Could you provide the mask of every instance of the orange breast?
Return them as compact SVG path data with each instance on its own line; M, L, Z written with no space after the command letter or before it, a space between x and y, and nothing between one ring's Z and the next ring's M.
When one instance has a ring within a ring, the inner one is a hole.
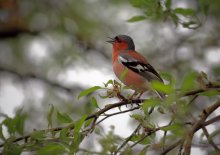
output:
M113 63L113 69L115 74L121 82L122 82L127 86L135 90L140 91L146 91L148 88L148 84L147 80L143 78L143 77L129 69L128 69L125 67L120 63L116 60Z

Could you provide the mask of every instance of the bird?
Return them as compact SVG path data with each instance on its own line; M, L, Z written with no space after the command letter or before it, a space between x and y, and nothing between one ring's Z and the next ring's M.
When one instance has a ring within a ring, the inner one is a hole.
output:
M106 41L111 44L112 44L112 60L113 70L117 78L124 84L137 92L143 93L147 91L147 90L151 90L150 85L150 83L154 80L158 81L163 83L163 79L161 77L151 64L147 61L147 59L135 50L135 45L132 38L130 36L126 35L118 35L113 38L109 37L107 37L111 40ZM161 92L155 91L161 99L165 99L165 94Z

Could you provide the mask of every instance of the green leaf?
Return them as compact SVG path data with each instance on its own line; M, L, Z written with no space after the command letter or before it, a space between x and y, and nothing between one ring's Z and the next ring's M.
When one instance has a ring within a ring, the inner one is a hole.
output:
M186 28L193 29L198 27L200 23L199 23L195 21L187 21L189 22L184 22L183 21L182 26Z
M80 129L81 129L87 117L87 115L84 115L80 120L76 121L73 133L74 141L73 145L73 149L76 150L78 149L79 145L83 139L81 133L80 134Z
M177 27L179 22L179 17L174 13L172 12L169 14L172 20L176 27Z
M161 130L165 131L176 130L180 128L181 127L183 127L179 125L181 124L171 124L173 125L166 126L161 128Z
M60 144L55 143L53 144L49 144L45 146L40 148L36 153L36 155L43 155L56 154L54 155L62 154L66 152L67 152L68 149L65 148L64 145L60 145Z
M135 7L140 8L144 8L142 7L146 6L147 2L143 0L130 0L130 4L134 6Z
M69 129L69 128L65 128L61 130L60 133L59 137L62 139L63 138L69 137L68 136L69 131L68 133Z
M166 72L160 72L160 74L162 78L163 79L164 79L169 82L169 83L173 85L174 84L176 84L176 80L170 73Z
M16 127L14 122L12 118L9 117L7 118L3 121L3 124L7 127L9 134L15 134L16 130Z
M78 134L84 122L87 117L87 115L84 115L80 120L76 121L74 129L74 133L77 134Z
M141 21L146 19L146 17L144 16L133 16L133 17L127 20L127 22L136 22Z
M43 131L36 131L32 133L31 134L31 138L35 140L41 140L45 138L45 132Z
M57 119L62 123L69 123L73 122L73 121L69 115L65 113L60 113L57 109Z
M84 96L88 95L99 89L101 89L101 87L99 86L96 86L92 87L83 91L79 94L78 99L79 99Z
M202 96L206 96L210 97L220 95L220 93L216 90L208 90L199 94Z
M174 8L174 13L179 14L185 16L192 16L196 14L195 10L188 8L176 8L175 10Z
M22 135L24 131L24 127L26 116L26 114L20 114L16 116L14 120L15 121L16 131L20 134Z
M184 79L182 83L181 91L183 94L187 92L188 91L195 89L196 85L197 72L196 74L196 72L192 72L192 73L187 74Z
M171 9L172 1L173 0L166 0L165 5L168 11L169 10Z
M162 128L160 129L164 131L169 131L176 135L178 135L182 136L183 135L185 131L184 130L184 126L181 124L176 123Z
M129 116L139 121L142 121L144 119L142 115L138 114L133 114Z
M0 139L4 140L5 142L5 137L4 137L2 128L2 124L0 124Z
M95 97L92 97L91 100L92 105L97 108L99 108L97 101Z
M141 106L142 110L146 113L144 114L147 114L150 107L154 107L160 104L160 101L157 99L148 99L146 100L145 100L143 104Z
M152 81L151 84L152 88L158 91L166 94L170 94L174 92L174 89L171 84L167 84L165 85L164 83L157 81Z
M94 121L92 119L88 119L90 120L85 121L84 126L87 127Z
M103 83L106 89L106 86L107 88L109 84L112 84L113 86L113 80L108 80L107 83Z
M52 118L54 111L54 106L53 105L49 105L51 106L49 111L47 115L48 124L48 128L52 127Z
M200 0L198 1L199 3L199 7L202 12L206 15L208 14L208 11L210 7L210 4L213 4L209 2L211 1L207 0Z
M8 143L6 142L4 146L4 148L2 152L3 155L20 155L21 154L23 150L22 146L20 146L16 144L14 144L10 142Z
M7 128L10 135L14 135L16 132L22 135L24 130L24 125L26 117L26 114L21 113L20 109L19 111L17 111L15 116L14 118L6 117L5 121L4 119L2 123L3 124L7 127Z
M147 145L145 144L150 144L153 137L155 137L155 135L153 134L150 136L143 139L143 137L146 135L144 134L140 134L132 136L132 139L131 137L130 141L135 142L139 141L140 139L141 141L137 144ZM143 140L141 140L142 138Z

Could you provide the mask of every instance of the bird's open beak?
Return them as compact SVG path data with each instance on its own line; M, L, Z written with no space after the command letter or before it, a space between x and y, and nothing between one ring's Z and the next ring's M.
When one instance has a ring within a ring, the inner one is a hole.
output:
M115 42L115 39L110 37L107 37L111 40L105 41L112 44Z

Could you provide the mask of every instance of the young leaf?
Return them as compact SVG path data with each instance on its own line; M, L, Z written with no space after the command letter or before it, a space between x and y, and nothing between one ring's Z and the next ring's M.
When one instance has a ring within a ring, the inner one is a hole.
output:
M45 138L45 132L43 131L36 131L32 133L31 134L31 138L35 140L41 140Z
M183 135L184 131L183 128L184 130L183 125L175 123L176 124L174 124L161 128L161 130L165 131L169 131L176 135Z
M85 121L85 120L87 117L85 114L80 120L76 121L73 133L74 140L73 147L74 150L77 150L79 145L80 144L82 140L82 136L80 132L80 130L82 127Z
M169 84L173 85L174 84L176 83L176 80L170 73L164 72L161 73L160 71L160 74L162 78L163 79L169 82Z
M106 89L106 86L107 88L109 84L112 84L113 86L113 80L109 80L107 83L103 83Z
M145 118L141 115L139 114L133 114L129 116L139 121L141 121Z
M130 0L130 4L134 6L134 7L141 8L145 6L147 2L142 0Z
M4 146L4 148L2 152L0 152L4 155L20 155L22 152L23 148L20 146L19 145L8 142L9 143L6 142Z
M73 121L69 115L65 113L60 113L57 109L57 119L62 123L69 123L73 122Z
M5 125L6 126L9 133L10 134L14 134L16 131L16 127L14 122L12 118L9 117L7 118L3 121L4 126Z
M179 14L185 16L192 16L196 14L195 11L195 10L188 8L176 8L175 10L174 8L174 13Z
M2 124L0 124L0 139L5 141L5 138L3 134Z
M36 153L36 155L42 155L57 154L62 154L69 151L67 151L68 149L63 146L65 145L60 145L56 143L53 144L49 144L45 146L40 148Z
M149 100L145 100L143 104L141 106L142 110L146 113L148 113L148 111L150 107L154 107L158 105L160 102L158 99L147 99Z
M150 136L143 139L143 137L146 135L144 134L140 134L132 136L132 139L131 137L130 141L135 142L140 141L138 140L144 139L137 144L140 144L145 145L150 143L152 138L155 137L155 134L153 134Z
M168 11L169 10L171 9L172 1L173 0L166 0L165 5Z
M199 7L202 12L206 15L208 14L208 11L210 7L210 4L213 4L209 2L211 1L207 0L200 0L198 1L199 3Z
M16 131L20 134L22 135L24 131L24 127L26 116L26 114L20 114L16 116L14 120L16 122L14 122L16 127Z
M69 135L68 134L69 129L67 128L65 128L61 130L60 133L59 137L62 139L63 138L65 138Z
M166 94L171 94L174 90L174 89L171 84L169 84L165 85L164 83L157 81L152 81L151 84L152 88L160 92L162 92Z
M95 86L93 87L92 87L83 91L79 94L78 99L79 99L84 96L88 95L93 92L99 89L101 89L101 87L99 86Z
M95 97L92 97L91 100L92 105L97 108L99 108L97 101Z
M87 127L94 121L92 119L88 119L90 120L85 121L84 126Z
M196 84L197 73L195 72L193 72L187 75L186 76L183 81L182 84L181 91L183 94L188 91L193 90L195 88Z
M200 93L201 96L206 96L210 97L219 95L220 93L216 90L210 90Z
M133 16L133 17L127 20L127 22L136 22L141 21L146 19L146 17L144 16Z
M52 127L52 116L54 112L54 106L53 105L49 105L51 106L49 111L47 115L48 124L48 128Z

